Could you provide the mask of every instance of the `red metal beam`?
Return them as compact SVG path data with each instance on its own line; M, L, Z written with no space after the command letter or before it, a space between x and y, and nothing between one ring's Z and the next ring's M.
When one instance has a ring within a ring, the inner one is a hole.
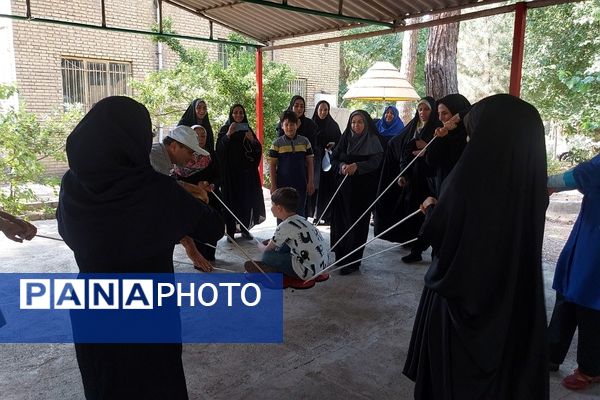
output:
M264 145L264 130L263 107L263 52L257 49L256 54L256 61L255 66L257 87L256 100L256 133L259 141ZM263 164L262 161L259 165L259 173L262 185L264 175L263 168Z
M515 96L520 97L522 70L526 21L527 6L525 2L516 3L513 40L511 68L509 93Z

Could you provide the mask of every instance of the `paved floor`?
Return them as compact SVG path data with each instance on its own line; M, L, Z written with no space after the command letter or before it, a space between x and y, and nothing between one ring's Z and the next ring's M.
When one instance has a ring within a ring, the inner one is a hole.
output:
M338 275L308 291L287 290L284 295L284 343L279 345L184 345L183 357L190 399L411 399L414 384L401 374L425 272L430 259L428 254L420 264L407 265L399 261L405 250L393 250L388 253L365 260L361 273L343 277ZM0 399L83 399L82 387L72 345L0 345ZM70 251L63 243L40 238L22 245L11 242L2 237L0 241L0 272L76 272L76 266ZM555 293L550 289L555 259L570 230L570 224L548 221L544 249L547 304L552 307ZM560 385L560 380L575 367L574 343L565 363L557 373L551 373L551 399L600 399L600 384L583 393L570 392ZM219 241L216 266L241 271L243 262L237 249L223 239ZM271 218L251 231L258 237L267 238L272 234L276 222ZM40 234L57 236L55 220L36 221ZM376 240L366 250L367 255L389 246L388 242ZM239 241L247 251L258 255L257 249L248 241ZM193 268L185 264L176 264L176 270L191 273ZM183 250L177 248L175 260L186 260Z

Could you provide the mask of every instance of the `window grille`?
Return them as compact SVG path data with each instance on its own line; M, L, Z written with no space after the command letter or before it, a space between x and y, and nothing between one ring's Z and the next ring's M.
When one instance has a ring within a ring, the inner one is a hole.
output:
M306 97L307 79L301 78L303 79L297 79L293 80L288 83L288 91L291 96L298 95L299 95L306 99Z
M127 83L131 78L131 64L101 60L93 60L62 58L61 63L63 98L64 105L73 104L82 104L86 111L90 109L96 102L106 97L116 95L130 95L131 91Z

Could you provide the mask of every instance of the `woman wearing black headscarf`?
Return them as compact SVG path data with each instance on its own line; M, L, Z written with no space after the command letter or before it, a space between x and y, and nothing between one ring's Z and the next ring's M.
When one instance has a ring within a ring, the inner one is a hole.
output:
M249 229L265 220L265 214L264 199L258 169L262 154L262 147L252 129L248 127L248 121L245 109L241 104L236 104L231 107L228 120L220 130L217 142L217 153L221 164L222 172L221 176L222 182L223 201L244 225ZM232 239L236 231L236 219L227 211L226 216L227 233ZM243 237L248 239L252 238L251 234L241 227Z
M446 177L450 172L460 157L467 143L467 136L462 119L453 130L443 137L438 137L428 148L426 152L426 162L433 169L434 180L433 197L438 197L442 183ZM437 101L436 107L439 115L439 119L443 124L450 120L454 115L458 114L464 117L469 110L471 106L470 102L463 96L459 94L450 94Z
M305 116L306 102L302 96L294 95L291 100L287 110L292 111L296 114L299 119L300 124L297 130L297 134L306 137L309 141L313 150L314 160L313 166L314 168L313 182L315 191L311 196L307 196L305 215L309 217L314 215L317 192L320 182L321 161L323 156L324 149L321 145L317 137L318 133L316 124L310 119ZM276 128L278 136L284 135L280 121Z
M415 320L407 358L403 373L416 383L415 399L548 399L548 368L546 352L546 316L541 259L545 214L548 198L546 190L546 159L543 124L537 110L528 103L509 95L495 95L482 100L474 106L465 121L470 140L461 158L444 183L439 201L424 226L423 234L431 243L435 254L425 278L425 285Z
M57 215L59 233L73 252L80 271L84 273L129 273L133 272L156 273L173 273L173 248L186 234L201 241L212 240L223 235L223 221L211 208L195 199L171 178L154 171L149 160L152 138L150 116L144 106L127 97L109 97L98 102L68 136L66 148L70 168L62 178ZM186 385L181 358L182 344L76 344L75 348L87 399L117 399L132 398L187 399ZM77 323L73 320L73 335L77 338ZM181 329L174 325L168 329ZM165 208L157 209L163 203Z
M183 125L191 127L194 125L200 125L204 127L207 133L207 137L206 148L212 150L215 148L213 129L210 122L207 110L207 105L205 101L201 99L196 99L190 103L190 104L182 116L178 124L179 125Z
M312 119L317 127L317 140L319 148L331 151L339 141L341 137L341 132L338 123L334 120L330 114L330 104L326 101L322 100L317 103ZM319 163L318 167L320 170L320 180L318 188L315 215L317 221L322 220L329 225L331 218L331 208L328 209L324 215L322 214L336 189L336 172L332 170L324 171Z
M392 138L388 143L382 168L378 191L378 195L389 186L392 181L396 181L399 173L409 164L423 147L432 139L435 129L441 126L435 106L435 100L431 97L424 97L418 103L414 118L407 125L401 134ZM431 194L428 178L431 174L430 170L423 157L419 157L404 174L401 178L402 186L398 184L392 185L378 201L374 209L375 236L382 232L419 208L420 204ZM401 225L380 237L385 240L401 243L416 237L424 218L415 216L405 222Z
M338 186L342 181L344 174L348 176L334 199L331 227L331 244L338 260L347 255L366 242L369 228L370 213L366 213L348 234L338 244L338 241L368 208L375 199L376 193L379 169L383 155L383 151L376 127L368 113L362 110L357 110L350 115L347 126L331 157L332 169L338 176ZM344 260L342 264L350 264L339 271L343 275L358 271L364 248L354 253Z

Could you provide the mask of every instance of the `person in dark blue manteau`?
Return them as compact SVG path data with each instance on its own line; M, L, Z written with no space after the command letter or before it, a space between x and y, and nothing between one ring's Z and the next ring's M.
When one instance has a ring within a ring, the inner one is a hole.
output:
M565 173L549 177L548 184L550 192L576 189L584 194L580 212L570 236L561 253L556 268L553 287L556 291L556 301L549 327L550 370L556 371L564 360L569 348L576 328L578 329L577 362L579 367L571 374L563 379L563 386L573 390L586 389L590 384L600 382L600 248L600 170L600 153L589 161L583 162Z

